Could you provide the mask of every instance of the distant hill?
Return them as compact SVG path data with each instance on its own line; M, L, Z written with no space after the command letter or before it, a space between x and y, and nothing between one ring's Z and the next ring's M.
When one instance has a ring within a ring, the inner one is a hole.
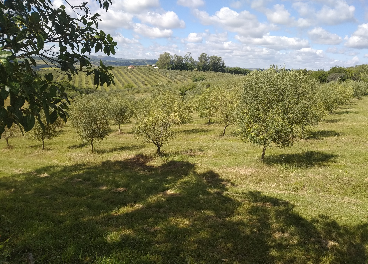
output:
M92 55L88 57L91 59L91 63L94 65L99 65L100 60L102 60L105 65L110 66L130 66L128 65L140 66L150 64L148 65L156 64L158 60L154 59L133 59L117 58L109 56L94 56Z
M101 59L105 65L108 66L128 66L132 65L137 66L143 66L155 64L157 63L157 59L133 59L117 58L109 56L96 56L90 55L89 57L91 61L92 65L98 66L100 62ZM37 62L37 69L45 68L49 68L52 64L47 61L42 60L36 56L34 58Z

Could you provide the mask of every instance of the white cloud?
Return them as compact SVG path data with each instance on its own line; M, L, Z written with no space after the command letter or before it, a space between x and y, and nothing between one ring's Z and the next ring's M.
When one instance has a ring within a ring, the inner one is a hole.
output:
M108 32L114 31L120 28L131 28L131 26L132 20L134 16L131 14L124 12L120 10L115 11L113 10L109 10L106 12L101 13L101 20L99 23L99 27L104 30Z
M269 2L273 1L271 0L253 0L251 3L251 8L259 11L263 11L265 10L268 3Z
M308 3L300 2L295 2L297 3L293 3L292 6L298 12L301 17L308 17L315 13L316 12L314 8L310 5Z
M297 38L291 38L283 36L273 36L267 35L260 38L251 38L247 37L235 36L236 39L245 44L255 45L262 46L272 49L279 50L286 50L293 49L298 50L300 49L309 47L309 44L307 40L305 40Z
M294 19L290 17L290 13L285 9L284 5L276 4L273 10L269 10L269 8L266 12L266 15L268 19L271 23L280 24L284 24L284 25L293 23L294 21Z
M333 45L337 45L341 43L342 42L342 38L336 34L331 33L320 27L318 27L308 31L309 38L315 43L320 44Z
M132 39L126 38L120 34L113 36L114 40L115 41L119 44L135 44L140 42L138 40L134 38Z
M353 66L358 64L360 60L359 59L356 55L355 57L354 57L350 60L349 60L346 62L347 66Z
M194 15L200 20L202 24L207 25L213 25L221 27L228 31L235 32L243 36L262 37L266 33L270 31L274 26L266 24L261 23L258 21L256 16L245 10L239 13L227 7L223 7L212 16L210 16L207 12L196 9L194 11Z
M356 20L354 16L355 8L352 4L349 6L345 0L339 0L321 1L315 0L308 2L303 2L299 1L292 4L292 7L298 12L300 17L297 24L300 27L308 27L314 25L319 25L323 24L328 25L335 25L347 22L355 22ZM324 4L320 10L316 10L316 9L312 2L316 2Z
M338 54L345 54L346 52L346 50L344 49L340 49L336 47L329 47L326 51L327 53Z
M240 1L234 1L230 3L230 5L232 8L239 9L242 7L243 3Z
M161 6L160 5L159 0L133 0L135 1L129 0L113 0L113 6L112 4L111 9L117 10L116 9L124 10L125 12L134 13L142 13L153 8L157 8Z
M313 25L314 23L313 21L309 19L299 18L297 21L297 26L301 28L307 28Z
M172 30L168 29L160 29L157 27L150 27L144 24L136 23L134 26L134 32L135 32L142 35L146 37L153 38L168 38L172 36L173 32Z
M179 5L191 8L197 8L204 5L205 4L203 0L178 0L177 3Z
M330 25L335 25L346 22L354 22L355 20L354 14L355 10L355 6L350 6L344 1L337 1L337 2L333 9L325 5L322 8L317 14L316 16L320 23L321 22Z
M212 34L206 34L206 41L211 42L217 42L221 43L229 41L228 40L228 33L226 32L222 32L224 33Z
M362 24L358 26L358 28L347 41L345 44L346 47L361 49L363 49L368 48L368 23L366 24Z
M187 42L196 43L201 43L203 40L203 36L200 35L202 34L194 33L190 33L187 38L187 40L186 38Z
M167 13L161 14L153 12L146 12L148 13L138 15L138 18L144 23L148 23L154 26L161 28L171 29L172 28L184 28L186 23L182 20L180 20L176 13L172 11L168 11Z

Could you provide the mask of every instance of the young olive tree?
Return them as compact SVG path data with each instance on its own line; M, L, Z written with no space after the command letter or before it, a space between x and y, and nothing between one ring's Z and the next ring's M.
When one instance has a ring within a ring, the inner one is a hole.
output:
M206 123L210 124L212 123L214 118L215 118L215 113L219 110L217 109L218 105L217 103L218 99L215 95L212 85L204 86L206 87L202 87L202 91L196 98L196 109L199 114L200 118L205 118L209 121Z
M45 139L51 139L58 136L59 135L64 124L64 122L61 118L57 118L57 120L52 123L47 122L46 116L42 111L40 116L41 120L36 119L35 125L34 126L32 130L28 133L31 138L35 140L43 142L42 143L42 150L46 149L45 148Z
M109 110L108 103L105 97L100 95L97 93L95 94L85 95L81 97L75 99L72 103L70 109L70 118L72 125L76 130L77 133L82 140L90 143L91 147L91 152L94 153L94 141L98 140L102 140L110 133L111 129L109 123Z
M238 107L240 99L240 89L235 86L231 87L227 87L222 85L215 91L218 95L218 101L215 114L216 122L223 125L224 129L221 135L225 137L226 128L231 125L236 124L237 119L236 110Z
M328 83L322 84L319 87L318 93L318 97L325 111L330 112L330 113L337 109L338 107L348 103L352 99L354 95L354 89L353 85L354 81L349 81L343 82L333 81Z
M178 93L176 93L172 90L166 89L160 89L150 96L151 97L144 101L143 106L137 114L137 122L134 131L137 135L144 138L146 142L153 143L157 149L156 153L161 155L161 149L164 144L174 137L173 126L189 122L191 118L191 110L180 97Z
M19 126L17 124L13 124L9 129L6 125L5 128L5 129L1 136L2 137L5 139L7 146L7 148L11 148L11 145L9 143L9 139L13 137L15 137L21 134L21 130Z
M321 119L323 114L317 96L317 82L309 77L301 71L290 71L273 67L264 71L255 71L250 73L244 80L244 88L238 110L238 120L242 139L263 146L261 159L264 160L266 149L272 144L281 147L291 146L297 138L303 137L308 127L315 124Z
M134 114L134 110L133 105L134 101L132 97L127 95L127 94L119 92L113 92L115 93L110 93L108 97L109 103L109 111L110 117L114 123L118 125L118 129L120 135L121 132L121 124L125 124L130 122Z

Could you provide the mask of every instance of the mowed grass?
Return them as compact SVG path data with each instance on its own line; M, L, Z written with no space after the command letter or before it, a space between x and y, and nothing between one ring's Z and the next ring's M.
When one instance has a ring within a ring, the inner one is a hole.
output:
M0 141L0 263L101 263L368 263L368 98L365 97L339 109L316 127L307 139L297 142L293 147L284 149L271 148L267 151L264 164L260 160L261 148L241 141L236 135L236 128L230 126L225 136L221 138L222 126L205 124L206 120L196 119L191 123L177 128L177 136L163 147L164 155L156 157L154 146L138 140L131 132L132 124L124 125L122 134L114 132L105 140L95 145L96 153L92 154L88 145L82 144L67 124L59 137L46 142L46 150L42 151L40 143L22 137L10 139L11 149L6 148L5 140Z

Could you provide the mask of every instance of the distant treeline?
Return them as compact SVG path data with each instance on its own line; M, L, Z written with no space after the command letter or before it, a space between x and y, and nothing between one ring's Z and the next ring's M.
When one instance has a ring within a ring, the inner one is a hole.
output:
M311 71L310 74L313 78L317 79L320 83L327 83L333 81L344 81L348 80L359 81L363 81L368 82L368 74L367 76L368 69L368 65L364 64L362 65L358 65L353 67L343 68L345 67L335 66L330 69L331 70L326 71L322 69L320 70L315 71Z
M248 74L251 70L238 67L226 67L224 62L222 58L214 55L210 56L203 52L198 58L198 60L193 59L189 51L185 56L176 55L172 55L168 52L164 52L166 53L160 54L159 58L157 62L157 66L161 69L176 70L180 70L180 71L184 70L191 71L195 70L198 71L208 71L228 73L237 74Z

